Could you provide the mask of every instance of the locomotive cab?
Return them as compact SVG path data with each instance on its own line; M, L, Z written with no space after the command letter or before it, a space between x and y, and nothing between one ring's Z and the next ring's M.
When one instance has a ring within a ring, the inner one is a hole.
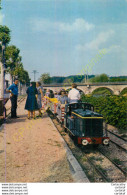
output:
M74 136L78 138L77 139L78 143L83 145L96 144L96 145L101 144L108 145L109 143L109 139L107 136L106 129L105 129L103 116L101 114L94 112L94 108L93 105L86 103L79 103L75 104L67 104L65 107L65 114L64 119L65 117L64 124L65 128Z

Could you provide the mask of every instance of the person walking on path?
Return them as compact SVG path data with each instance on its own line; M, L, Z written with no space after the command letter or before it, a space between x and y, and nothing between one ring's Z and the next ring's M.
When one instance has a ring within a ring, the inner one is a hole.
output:
M80 99L80 93L77 89L76 90L77 86L74 82L72 85L72 89L70 90L68 94L69 101L70 105L72 103L78 103Z
M38 107L39 111L39 117L43 116L42 115L41 111L42 105L43 93L42 89L41 84L40 82L37 82L36 85L38 93L37 98Z
M18 81L17 77L14 81L14 82L6 91L10 93L11 93L10 99L11 101L11 118L19 118L17 115L17 104L18 90Z
M33 116L34 120L35 118L35 110L38 110L38 106L36 96L38 94L36 86L36 82L31 82L30 84L30 88L29 86L26 92L27 94L27 101L26 99L25 109L28 110L28 119L30 119L30 112L32 117Z

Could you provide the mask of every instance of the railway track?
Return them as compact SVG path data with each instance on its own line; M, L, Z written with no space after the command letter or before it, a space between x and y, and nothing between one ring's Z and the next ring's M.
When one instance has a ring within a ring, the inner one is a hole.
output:
M94 168L101 176L103 181L107 182L111 182L111 180L101 171L100 170L92 161L89 157L86 156L88 155L85 155L88 161Z
M111 182L102 171L100 171L98 167L97 168L89 157L88 158L86 154L85 156L87 160L91 166L92 167L91 170L93 170L97 172L98 175L99 173L99 176L98 177L101 182ZM59 124L58 120L52 118L51 115L49 115L53 122L55 126L61 135L68 146L71 150L73 154L77 159L78 157L79 156L75 155L74 148L72 151L72 149L69 142L65 138L62 134L61 132L62 126L60 125ZM80 148L76 148L76 150L80 150ZM67 132L66 135L68 135ZM82 168L83 168L83 167L81 164ZM83 155L84 157L84 152Z
M117 134L116 134L109 130L107 130L109 133L113 135L126 142L127 142L127 140Z
M113 160L111 157L108 157L110 156L105 153L100 149L97 150L101 153L113 163L121 172L124 172L122 173L126 176L124 177L127 177L127 172L122 168L115 162Z
M108 130L107 129L110 138L110 142L114 144L119 148L125 152L127 153L127 140L116 134Z
M80 147L74 146L73 147L70 145L73 145L72 143L70 144L70 142L74 142L72 140L66 141L68 140L67 138L65 139L65 134L63 137L63 126L62 128L56 119L55 117L54 119L54 115L50 113L49 115L57 129L67 144L68 146L71 150L75 157L80 159L80 163L82 167L84 166L81 161L82 161L81 159L86 158L88 163L89 163L93 170L95 170L95 171L98 176L96 176L100 183L101 182L115 182L113 181L117 182L114 179L109 177L109 174L106 173L106 170L102 169L99 165L96 164L96 160L95 158L94 160L95 156L99 155L97 156L101 155L101 159L102 157L105 161L108 160L112 166L112 167L114 166L115 171L117 168L117 172L119 172L118 176L119 174L123 175L121 176L123 180L125 179L125 175L126 173L121 169L116 164L111 161L111 159L106 156L99 151L94 151L96 152L92 154L92 151L90 151L90 155L85 152L84 149L78 148ZM78 153L81 153L82 150L82 158L78 156ZM79 150L78 151L75 156L75 150ZM66 134L67 137L69 135L67 134ZM90 156L91 154L94 156ZM88 177L90 180L89 176Z

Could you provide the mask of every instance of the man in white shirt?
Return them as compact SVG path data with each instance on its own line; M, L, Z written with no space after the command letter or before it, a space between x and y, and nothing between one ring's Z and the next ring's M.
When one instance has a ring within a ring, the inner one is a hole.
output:
M78 90L77 89L76 90L77 86L74 82L72 85L72 89L70 90L68 94L69 101L70 105L72 103L78 103L78 102L80 99L80 94Z

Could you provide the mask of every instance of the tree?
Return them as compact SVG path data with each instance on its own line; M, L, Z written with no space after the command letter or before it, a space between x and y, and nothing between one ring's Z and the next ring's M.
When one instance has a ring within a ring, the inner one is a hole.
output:
M10 29L6 26L4 26L0 25L0 44L1 42L0 47L0 61L1 77L1 98L4 98L4 87L5 71L5 67L4 65L5 61L4 56L5 48L8 44L9 43L11 38L10 37Z
M11 76L11 84L13 80L14 79L12 78L17 76L20 82L23 83L29 83L30 81L29 75L27 71L25 70L24 70L22 62L22 57L20 55L20 51L16 46L12 45L10 47L9 45L6 49L5 55L6 61L7 71L5 72L8 72Z
M100 82L108 82L109 81L109 77L105 74L100 74L102 75L98 75L90 79L89 78L89 82L93 83Z
M70 85L74 82L74 78L70 78L72 77L64 79L63 84L64 85Z
M51 82L50 74L49 73L45 73L41 75L40 80L42 82L45 84L47 84L51 83Z
M26 84L24 83L29 84L30 82L30 80L28 72L22 68L22 71L20 68L19 72L18 77L22 84Z
M112 77L111 79L110 77L110 82L122 82L127 81L127 78L114 77Z
M4 26L0 25L0 40L5 46L9 43L11 38L10 35L10 29L6 26Z
M7 68L7 72L10 73L11 77L11 84L13 80L13 76L16 76L16 72L19 70L17 69L21 70L19 69L24 67L23 66L21 62L22 59L20 55L19 56L20 52L20 51L16 46L12 45L13 46L9 46L6 48L5 55L6 64Z

